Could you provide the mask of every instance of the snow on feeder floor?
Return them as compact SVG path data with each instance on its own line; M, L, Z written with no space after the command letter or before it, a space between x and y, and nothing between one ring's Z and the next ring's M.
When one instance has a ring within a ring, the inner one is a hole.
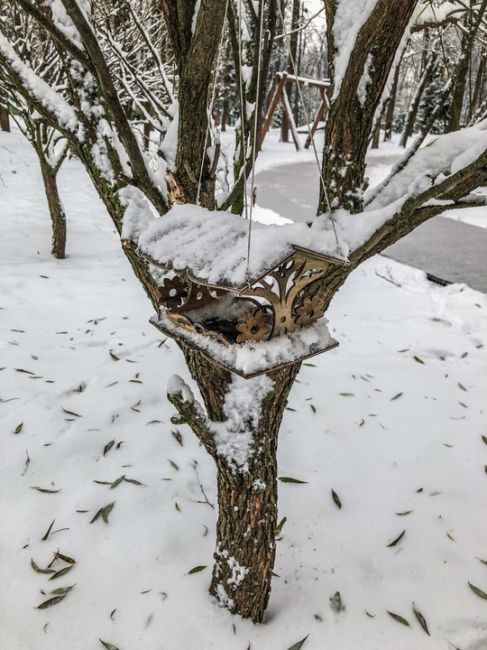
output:
M210 211L193 205L176 206L164 217L152 220L138 238L139 250L152 264L167 271L160 291L160 313L150 321L164 333L201 352L212 361L244 377L252 377L326 351L339 345L330 337L323 314L329 298L318 282L333 266L349 264L347 260L337 252L335 240L327 219L319 217L313 225L295 224L283 226L272 226L252 223L252 249L248 255L248 222L239 216L223 212Z

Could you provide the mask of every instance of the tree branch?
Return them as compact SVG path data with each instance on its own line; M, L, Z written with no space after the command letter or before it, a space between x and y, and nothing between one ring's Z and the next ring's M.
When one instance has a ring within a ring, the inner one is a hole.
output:
M44 29L48 32L53 39L62 49L67 51L72 56L81 63L84 67L93 72L94 70L89 57L58 29L52 20L41 11L38 7L34 5L28 0L13 0Z
M201 406L195 399L191 390L187 384L179 377L176 375L170 378L168 386L167 398L177 410L180 416L177 423L184 423L188 424L204 446L207 451L212 457L216 458L217 453L214 438L214 434Z
M106 107L112 117L117 132L130 160L132 174L139 187L143 188L147 196L161 214L167 211L167 206L161 194L151 180L139 145L121 104L108 66L95 34L80 8L76 0L61 0L69 16L77 30L88 52L94 68L101 92L104 98Z

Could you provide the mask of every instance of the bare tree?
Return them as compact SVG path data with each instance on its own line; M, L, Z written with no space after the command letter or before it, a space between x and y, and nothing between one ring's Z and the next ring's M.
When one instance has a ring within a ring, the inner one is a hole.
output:
M66 252L66 219L57 184L57 176L60 168L66 157L69 148L66 140L56 129L48 123L43 115L36 110L29 98L18 93L15 82L6 66L0 69L0 92L14 111L14 119L20 131L33 147L38 158L52 225L52 254L58 259L64 259ZM21 45L24 55L35 75L53 88L62 89L66 80L58 52L51 41L45 38L37 23L28 16L19 12L14 6L0 2L0 10L5 24L4 28L13 40Z

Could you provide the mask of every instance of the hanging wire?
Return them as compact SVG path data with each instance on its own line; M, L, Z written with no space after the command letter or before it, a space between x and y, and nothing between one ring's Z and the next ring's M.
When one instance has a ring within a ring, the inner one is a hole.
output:
M259 119L260 107L261 68L262 43L263 37L264 7L264 0L260 0L259 29L259 34L257 58L256 100L254 110L254 114L253 135L251 149L252 162L251 175L251 190L250 195L251 199L248 223L247 251L246 272L249 277L249 271L251 247L252 223L252 216L254 203L255 181L255 164L257 149L258 123ZM246 194L245 180L244 182L244 193Z
M303 92L297 75L295 59L291 50L290 43L290 36L288 35L289 58L291 63L293 74L295 78L298 91L307 124L308 134L311 141L315 159L318 168L320 179L320 181L327 209L332 225L338 251L340 249L340 244L333 215L326 185L323 174L318 152L312 131L309 113L305 102ZM278 0L277 4L283 33L286 34L286 27L281 4ZM286 92L284 87L284 92Z
M242 168L240 172L243 176L243 183L244 189L243 194L244 210L245 218L248 219L248 206L246 188L245 168L246 164L246 154L245 143L246 145L245 130L246 108L244 93L244 83L242 71L243 67L242 26L242 0L239 0L238 7L238 44L239 66L240 107L240 122L241 134L240 153L242 158L243 164Z
M216 76L220 66L221 54L223 47L223 43L229 0L226 0L223 24L221 32L216 63L215 66L215 77L213 85L211 97L208 108L208 120L209 124L206 130L203 151L199 174L196 199L196 205L200 206L200 198L202 182L208 141L208 136L211 123L216 95L216 89L217 85L216 80Z

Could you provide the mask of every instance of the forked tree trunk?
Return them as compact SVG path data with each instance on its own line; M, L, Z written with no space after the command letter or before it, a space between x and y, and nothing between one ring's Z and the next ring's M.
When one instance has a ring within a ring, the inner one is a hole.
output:
M260 378L248 380L233 379L230 373L207 361L202 355L183 347L187 363L204 399L209 419L204 425L193 406L172 393L169 398L215 460L218 476L218 516L213 574L209 592L221 606L255 622L262 621L269 599L276 548L275 537L277 517L277 446L279 429L289 393L300 368L300 363L295 363L267 374L267 380ZM257 426L247 422L251 436L251 451L246 466L236 464L227 454L222 455L215 445L215 436L211 429L212 423L225 421L225 400L233 381L262 383L263 387Z
M45 192L48 204L52 225L52 247L51 251L54 257L58 259L64 259L66 252L66 218L59 194L57 183L57 171L51 168L49 164L41 158L41 169Z

